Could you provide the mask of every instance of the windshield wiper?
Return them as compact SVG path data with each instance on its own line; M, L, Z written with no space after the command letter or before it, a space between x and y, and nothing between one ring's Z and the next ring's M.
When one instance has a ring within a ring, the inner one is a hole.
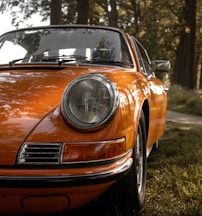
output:
M55 62L57 61L59 65L62 65L63 63L75 61L78 62L76 61L81 61L86 60L87 57L86 56L76 55L56 55L58 56L44 57L40 60L37 62ZM13 61L9 61L9 66L12 67L16 62L28 59L30 59L30 55L29 57L22 58L11 60ZM37 58L35 57L40 56L42 55L40 55L34 55L33 57Z
M12 67L16 62L28 59L31 57L26 57L24 58L15 59L11 61L9 61L9 66Z
M58 64L61 65L64 63L78 61L82 61L87 59L87 57L86 56L78 55L57 55L59 56L44 57L42 60L42 62L53 62L58 61Z
M88 59L88 57L80 55L57 55L55 56L47 56L43 57L40 61L37 62L57 62L59 66L63 64L64 63L72 62L81 63L99 64L115 65L117 65L116 66L132 68L133 66L133 64L128 62L117 61L108 59L99 59L101 58ZM16 62L28 59L30 59L30 57L27 57L23 58L15 59L9 62L9 66L12 67ZM41 56L39 55L34 55L34 57Z
M132 68L133 66L133 64L132 63L119 61L107 59L91 59L91 63L94 64L108 64L118 66L125 67L123 66L128 67Z

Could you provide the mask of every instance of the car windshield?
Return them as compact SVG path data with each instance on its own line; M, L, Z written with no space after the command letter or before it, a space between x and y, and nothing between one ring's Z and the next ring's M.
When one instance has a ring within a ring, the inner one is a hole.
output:
M0 37L0 64L9 64L46 63L57 63L68 64L76 62L79 63L102 64L113 65L117 65L125 67L132 67L132 61L126 42L123 37L119 32L108 29L82 27L52 27L48 28L37 28L10 32Z

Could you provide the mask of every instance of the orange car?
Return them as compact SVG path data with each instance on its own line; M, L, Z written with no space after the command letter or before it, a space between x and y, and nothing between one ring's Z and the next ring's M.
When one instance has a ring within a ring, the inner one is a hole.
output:
M146 185L146 161L153 146L163 134L165 125L167 97L165 87L160 80L155 77L155 71L168 71L170 66L169 61L163 60L150 61L146 51L135 38L116 28L82 25L65 25L28 28L9 32L0 37L0 214L54 213L69 211L83 206L101 196L102 203L107 203L107 210L112 216L116 208L123 215L133 215L143 208Z

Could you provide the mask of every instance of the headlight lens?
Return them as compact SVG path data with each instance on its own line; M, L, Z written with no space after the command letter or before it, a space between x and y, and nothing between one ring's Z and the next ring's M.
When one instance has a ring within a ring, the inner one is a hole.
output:
M62 100L62 112L67 122L72 126L78 129L90 131L98 129L107 123L111 119L117 108L118 104L118 93L116 87L105 76L97 74L88 74L74 80L65 90Z

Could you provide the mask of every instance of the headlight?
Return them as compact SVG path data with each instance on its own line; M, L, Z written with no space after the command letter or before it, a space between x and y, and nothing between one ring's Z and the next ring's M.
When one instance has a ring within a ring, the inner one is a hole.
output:
M62 111L63 115L66 120L71 126L80 130L89 131L96 130L100 128L106 124L112 117L116 110L118 106L118 93L115 85L102 75L96 74L87 74L76 79L70 83L65 90L63 95L62 102Z

